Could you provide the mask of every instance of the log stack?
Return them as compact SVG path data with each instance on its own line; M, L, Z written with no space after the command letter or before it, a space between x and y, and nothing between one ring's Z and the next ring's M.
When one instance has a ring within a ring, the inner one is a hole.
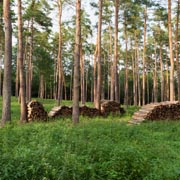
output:
M80 107L80 115L85 116L92 117L96 117L100 115L100 113L98 109L85 106L81 106L83 107Z
M101 112L96 108L86 107L88 106L82 106L79 108L80 112L80 115L84 116L93 117L102 116L100 115L105 116L111 113L121 115L119 114L123 114L125 112L123 108L120 108L120 103L118 103L114 101L103 101L101 104ZM68 117L72 116L72 107L66 106L58 106L60 107L55 107L49 112L48 116L52 118L57 117Z
M45 111L43 106L40 102L33 100L34 101L30 101L27 105L27 113L28 121L41 120L45 120L43 121L47 120L48 116L47 117L47 112Z
M111 113L114 115L120 115L121 113L122 111L123 113L123 108L120 108L120 103L114 101L106 100L102 100L101 103L101 114L106 116L107 115Z
M59 107L55 107L49 112L48 116L53 118L57 117L61 117L59 116L64 117L68 117L72 116L72 107L66 106L57 106Z
M164 101L166 102L154 103L148 104L141 107L141 108L137 113L136 111L132 117L132 118L129 122L129 123L134 124L138 124L146 120L166 120L180 120L180 103L176 101L171 101L173 102L168 101Z
M49 112L48 116L51 117L68 117L72 116L72 107L66 106L58 106L60 107L55 107ZM85 116L93 117L98 116L99 116L99 112L98 109L94 108L86 107L88 106L83 106L79 108L80 112L80 115Z
M169 103L171 104L162 104L158 106L157 106L147 115L146 119L149 120L180 120L180 103L174 103L176 104Z

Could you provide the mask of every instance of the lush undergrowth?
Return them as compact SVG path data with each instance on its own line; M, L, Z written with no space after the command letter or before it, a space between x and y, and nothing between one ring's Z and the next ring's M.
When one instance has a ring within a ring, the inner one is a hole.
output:
M26 179L33 180L74 180L124 180L164 180L176 180L180 179L180 122L169 121L161 122L150 122L142 124L138 126L130 126L126 124L129 119L136 107L130 107L125 115L118 117L109 116L108 118L85 118L81 117L79 125L73 126L70 119L61 119L51 120L45 123L39 123L35 122L22 125L15 122L18 115L18 107L17 103L13 102L12 114L14 123L8 125L4 128L0 129L0 179L3 180ZM51 103L47 101L43 103L50 110Z

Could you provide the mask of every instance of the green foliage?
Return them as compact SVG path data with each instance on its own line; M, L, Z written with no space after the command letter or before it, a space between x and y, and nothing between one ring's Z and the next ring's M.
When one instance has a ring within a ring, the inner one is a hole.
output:
M0 180L14 179L49 179L61 179L65 180L74 179L85 179L132 180L160 180L175 180L180 178L180 157L179 153L180 145L180 123L168 121L162 122L151 122L142 124L138 126L128 126L126 121L129 119L133 111L137 110L137 107L130 107L124 117L117 117L109 116L107 119L101 118L90 119L81 117L80 125L73 126L70 119L61 120L63 119L52 120L46 123L32 123L21 125L11 124L0 130ZM17 101L13 97L12 109L14 112L13 117L19 113ZM52 100L42 101L47 109L54 105ZM13 110L17 109L17 113Z

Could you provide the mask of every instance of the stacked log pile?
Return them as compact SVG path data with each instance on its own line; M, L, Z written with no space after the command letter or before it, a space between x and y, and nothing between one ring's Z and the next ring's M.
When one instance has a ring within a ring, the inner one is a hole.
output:
M124 112L122 107L121 109L120 107L120 103L113 101L108 100L104 100L102 101L101 102L101 113L106 116L107 115L111 113L115 115L119 115Z
M85 106L81 106L83 107L80 107L80 115L85 116L92 117L96 117L100 115L100 113L98 109Z
M175 120L180 119L180 103L176 101L171 102L169 101L165 101L167 102L156 103L150 104L143 106L142 107L137 113L136 111L132 117L132 120L128 123L138 124L146 120Z
M63 117L67 117L72 116L72 107L64 106L58 106L60 107L55 107L49 112L48 116L51 117L59 117L59 116ZM85 106L81 106L79 110L80 110L80 115L85 116L93 117L95 116L99 116L99 112L98 109L94 108L92 108Z
M120 108L120 103L119 103L112 101L103 101L101 104L101 113L97 108L93 108L85 106L80 107L80 115L84 116L93 117L102 116L100 115L105 116L111 113L120 115L121 114L125 112L123 108ZM60 117L58 116L64 117L68 117L72 116L72 107L64 106L58 106L60 107L55 107L49 112L48 116L53 118L54 117Z
M45 111L43 106L40 102L36 101L30 101L27 105L27 117L28 121L41 120L45 120L43 121L47 120L48 116L47 117L47 112Z
M61 116L64 117L68 117L72 116L72 107L66 106L57 106L59 107L55 107L49 112L48 116L50 117L54 117L52 118Z
M157 106L147 115L146 119L149 120L177 120L179 119L180 121L180 103L171 104L173 103L169 104L162 104L158 106Z

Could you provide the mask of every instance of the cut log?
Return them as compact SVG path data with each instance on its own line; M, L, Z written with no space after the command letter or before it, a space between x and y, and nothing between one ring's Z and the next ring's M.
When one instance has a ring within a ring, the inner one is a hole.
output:
M27 105L27 115L28 121L41 120L45 121L46 119L47 121L48 115L47 117L47 112L45 111L43 106L40 102L33 100L34 101L30 101Z

